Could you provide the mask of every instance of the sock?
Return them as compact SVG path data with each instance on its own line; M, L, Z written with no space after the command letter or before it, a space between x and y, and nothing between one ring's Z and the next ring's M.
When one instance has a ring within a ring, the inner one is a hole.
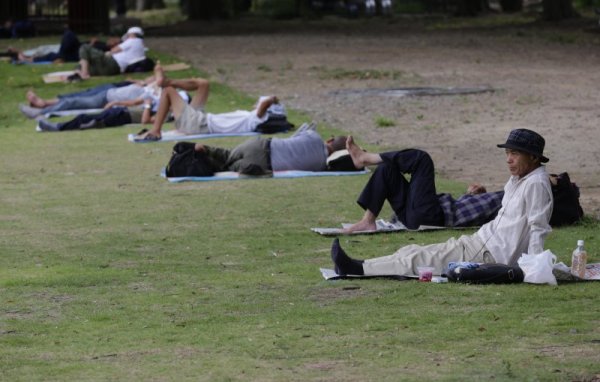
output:
M363 261L350 258L344 251L341 247L339 243L339 239L335 238L332 244L331 253L331 258L335 265L335 270L337 274L342 275L364 275L363 265Z

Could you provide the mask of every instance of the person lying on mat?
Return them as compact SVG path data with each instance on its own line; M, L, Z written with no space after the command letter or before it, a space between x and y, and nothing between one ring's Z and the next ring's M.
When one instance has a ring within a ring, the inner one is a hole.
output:
M170 111L171 111L175 120L175 128L177 132L188 135L195 134L242 133L255 131L258 125L266 121L269 113L284 114L285 110L276 96L261 97L253 111L239 110L233 112L216 114L204 112L204 108L209 95L209 82L205 79L200 78L184 79L168 79L158 62L155 69L155 76L158 84L163 88L160 101L160 105L152 128L148 131L144 131L137 135L135 141L157 141L161 139L161 131ZM189 104L183 100L176 89L182 89L193 93L192 98Z
M79 61L80 69L76 70L76 77L70 79L87 79L92 76L98 76L115 75L125 72L126 68L130 65L145 59L145 48L143 40L143 30L138 26L129 28L127 32L122 37L122 42L106 52L96 48L90 44L84 44L80 47L79 52L80 59Z
M121 106L112 106L98 113L83 113L76 116L72 120L54 123L47 119L39 118L37 127L39 131L51 132L97 128L119 127L129 124L151 124L154 120L154 116L157 110L158 104L156 99L143 99L143 104L129 107ZM189 99L189 96L184 91L180 91L180 94L183 99Z
M125 106L116 106L106 109L99 113L84 114L80 114L68 121L54 123L46 119L39 119L37 127L41 131L52 132L74 130L80 130L94 128L116 127L131 124L148 124L153 122L153 118L154 103L150 100L144 100L143 106L123 107Z
M154 76L151 76L141 81L126 81L119 83L99 85L81 92L64 94L51 99L44 99L38 96L33 90L29 90L26 95L29 104L20 104L19 108L23 114L29 118L33 118L59 111L109 108L113 106L129 106L142 105L144 101L150 99L158 102L160 94L160 88L155 85Z
M204 154L203 157L208 161L213 172L233 171L248 175L268 175L275 171L293 170L310 171L324 171L327 167L327 159L329 155L336 151L344 149L347 137L343 136L333 137L324 141L316 131L316 124L303 124L292 136L285 138L256 138L248 140L232 149L214 147L198 143L194 146L196 151Z
M350 135L347 142L347 149L351 154L354 162L363 166L378 165L356 202L366 211L360 221L343 230L346 233L376 230L376 220L386 200L390 203L396 218L409 229L416 229L422 225L457 227L477 226L488 222L494 217L501 206L504 191L487 192L485 187L477 183L471 184L464 195L455 200L451 195L446 193L436 194L434 164L428 152L417 149L409 149L379 154L365 152L358 147ZM410 174L410 180L405 179L404 174Z
M484 225L474 234L450 239L444 243L421 246L411 245L400 248L392 255L364 260L350 258L341 247L337 238L332 244L331 255L337 273L343 275L396 275L409 276L417 274L417 266L434 266L434 273L440 274L449 262L500 263L513 266L523 253L536 254L543 252L545 238L551 230L549 222L552 213L553 199L549 177L543 164L549 160L543 154L545 140L540 134L527 129L516 129L511 131L506 142L497 146L505 149L507 165L511 176L505 186L501 209L493 220ZM367 210L364 224L370 220L370 215L376 214L379 201L387 197L398 198L395 209L399 207L399 219L410 228L415 228L422 224L439 225L444 223L444 213L435 192L432 176L422 175L433 171L433 164L427 155L411 152L373 154L364 152L349 139L348 148L355 165L378 164L384 168L373 173L375 180L368 185L361 200ZM395 184L383 179L388 176L399 178L394 181L406 195L399 197L399 193L386 189L387 184ZM405 172L412 172L411 182L407 182L399 174Z
M25 62L32 63L51 62L55 64L69 62L77 62L80 60L79 51L81 44L76 34L66 26L61 40L60 45L43 45L37 48L20 51L10 48L8 49L6 54L0 54L0 56L4 55L9 56L16 62ZM97 49L104 51L108 51L120 43L119 37L111 37L104 41L94 37L86 43Z

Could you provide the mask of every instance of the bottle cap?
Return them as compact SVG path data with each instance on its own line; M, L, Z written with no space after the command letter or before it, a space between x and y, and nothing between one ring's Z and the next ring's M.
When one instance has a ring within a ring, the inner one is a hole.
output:
M578 240L577 242L577 246L584 246L584 240Z

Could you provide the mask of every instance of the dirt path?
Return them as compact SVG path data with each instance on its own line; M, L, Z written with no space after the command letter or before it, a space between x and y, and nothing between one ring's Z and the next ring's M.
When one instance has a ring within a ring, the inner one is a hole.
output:
M502 150L494 146L505 141L508 132L514 127L528 127L541 133L547 140L548 171L553 172L567 171L582 188L582 203L587 214L600 217L600 151L599 147L600 51L596 45L567 44L504 33L450 33L407 31L402 33L341 34L337 33L298 35L281 33L262 35L148 38L149 46L181 57L209 74L211 78L252 94L277 94L290 107L306 111L318 122L325 122L352 133L361 141L379 145L383 148L420 147L430 152L441 176L466 182L479 181L493 188L500 188L508 177ZM338 90L407 87L415 86L456 87L490 86L496 91L480 94L452 96L396 97L358 94ZM392 121L394 126L378 127L377 119Z

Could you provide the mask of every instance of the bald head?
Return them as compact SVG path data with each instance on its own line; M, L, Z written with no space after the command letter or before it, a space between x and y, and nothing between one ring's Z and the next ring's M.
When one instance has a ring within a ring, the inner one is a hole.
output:
M330 154L336 151L346 149L346 144L347 136L336 136L327 140L326 143L329 153Z

